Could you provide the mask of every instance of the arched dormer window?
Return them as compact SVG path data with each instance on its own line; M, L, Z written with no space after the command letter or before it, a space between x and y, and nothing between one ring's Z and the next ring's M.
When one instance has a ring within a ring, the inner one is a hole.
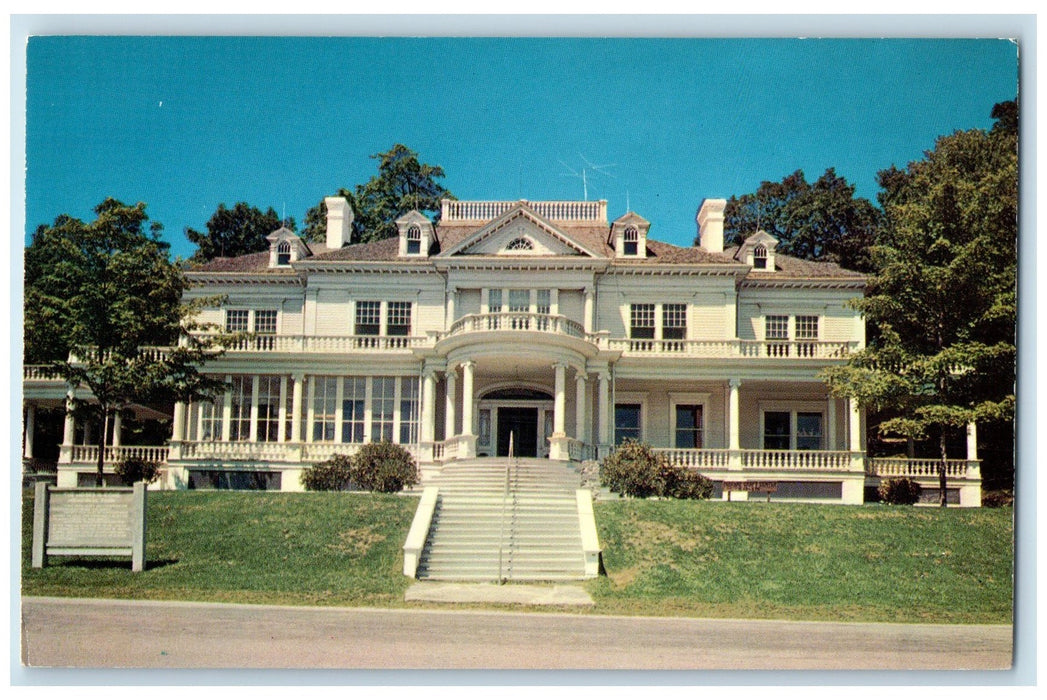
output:
M277 248L277 265L289 265L291 261L291 245L287 240L280 242Z
M630 226L624 231L623 242L623 254L627 256L636 256L638 252L639 233L637 228Z
M419 226L413 225L408 228L406 235L406 253L409 255L418 255L421 251L421 230Z
M529 251L534 250L534 244L530 239L523 237L512 239L506 246L506 250L513 251Z
M762 244L756 245L753 250L753 269L767 269L768 261L768 252L766 246Z

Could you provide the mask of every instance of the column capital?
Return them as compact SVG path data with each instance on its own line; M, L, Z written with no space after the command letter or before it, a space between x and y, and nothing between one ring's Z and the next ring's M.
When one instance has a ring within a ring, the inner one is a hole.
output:
M562 360L558 360L551 365L555 369L562 369L566 370L570 366L568 362Z
M729 386L733 388L739 388L742 383L741 379L736 378L732 378L728 380Z
M469 360L465 360L458 363L460 367L464 369L469 368L473 368L476 366L476 362L470 359Z

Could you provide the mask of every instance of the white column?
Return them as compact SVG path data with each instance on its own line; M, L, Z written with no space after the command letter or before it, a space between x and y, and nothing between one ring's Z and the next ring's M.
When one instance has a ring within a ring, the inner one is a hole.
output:
M825 450L837 450L837 439L836 434L837 422L836 409L837 411L836 400L831 394L827 401L827 437Z
M738 379L730 379L728 383L729 385L728 408L728 421L729 431L728 448L731 450L740 450L740 389L741 381Z
M231 423L232 401L232 390L230 389L225 392L223 401L222 430L221 441L229 441L231 438ZM230 385L232 381L231 375L225 375L225 382Z
M280 380L280 389L278 413L278 442L282 443L287 441L286 418L287 376L283 375Z
M34 404L27 404L25 413L24 432L24 449L23 456L27 459L33 459L34 446L35 414L36 410Z
M594 327L593 320L594 292L592 288L586 287L584 290L584 315L583 322L584 330L588 333L593 332Z
M113 447L117 447L121 445L122 416L119 410L114 413L113 424L113 430L111 444Z
M300 374L293 375L292 402L292 411L291 442L298 443L302 441L301 430L301 424L303 397L303 391L304 375Z
M612 409L609 405L609 372L601 371L598 377L599 381L598 388L598 443L605 446L610 444L609 435L609 429Z
M307 416L306 427L306 433L303 437L305 441L312 442L313 438L314 412L315 382L315 375L310 375L307 380L307 391L305 411Z
M473 392L475 363L471 360L462 363L463 376L462 419L462 435L474 435L474 399Z
M186 425L187 403L180 401L175 403L172 424L172 442L181 442L186 440Z
M454 324L456 311L456 303L458 291L457 288L452 288L448 291L447 298L447 318L445 327L449 330L451 325Z
M445 439L450 439L456 435L456 414L457 374L455 368L448 368L445 374Z
M422 392L421 423L421 443L432 443L435 438L435 372L431 369L425 371L423 375Z
M75 438L75 418L72 412L72 404L74 397L74 393L71 389L67 394L66 407L66 411L64 420L63 443L64 446L72 446Z
M967 425L967 447L966 452L968 461L974 461L978 459L977 436L977 428L976 423L972 421Z
M848 398L849 418L849 438L848 449L852 452L857 452L861 451L861 431L860 410L857 402L855 398Z
M575 438L585 443L589 441L588 436L588 429L586 409L587 383L587 377L583 372L579 371L576 375L576 415Z
M553 365L554 369L555 385L554 408L554 419L553 436L561 436L565 435L565 377L566 365L559 362Z
M259 408L258 403L260 383L260 376L256 374L252 376L250 415L249 438L250 442L254 443L258 441L258 426Z

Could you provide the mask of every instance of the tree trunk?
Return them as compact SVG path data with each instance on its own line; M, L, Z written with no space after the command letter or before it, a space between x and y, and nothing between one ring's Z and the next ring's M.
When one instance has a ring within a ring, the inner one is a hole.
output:
M106 409L102 409L102 417L98 440L98 452L96 478L95 487L101 487L104 485L104 464L106 440L106 435L108 427L109 411Z
M940 445L941 460L939 464L939 506L943 508L947 507L946 496L946 485L947 463L946 440L946 432L943 426L940 435Z

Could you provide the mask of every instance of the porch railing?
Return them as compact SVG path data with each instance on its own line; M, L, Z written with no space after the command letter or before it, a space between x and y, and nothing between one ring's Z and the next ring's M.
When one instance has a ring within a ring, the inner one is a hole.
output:
M729 469L779 471L851 471L852 455L850 451L798 450L771 450L751 449L733 450L717 448L707 449L655 448L654 452L664 454L671 462L680 466L701 470L725 470Z
M652 451L665 455L673 464L683 467L695 469L729 469L730 450L724 449L691 449L669 448L657 448Z
M942 460L931 458L927 459L919 458L871 458L867 460L869 473L876 476L889 478L894 477L908 477L912 478L927 477L938 477L938 471ZM977 468L980 464L980 460L950 459L946 462L946 477L951 478L965 478L969 476L969 471L972 467Z
M106 446L104 454L104 464L114 464L130 458L162 463L168 460L169 448L165 446ZM96 464L98 459L98 445L74 445L71 449L71 462L75 464Z
M567 441L567 449L569 459L575 461L588 461L596 459L594 446L577 439L571 438Z

